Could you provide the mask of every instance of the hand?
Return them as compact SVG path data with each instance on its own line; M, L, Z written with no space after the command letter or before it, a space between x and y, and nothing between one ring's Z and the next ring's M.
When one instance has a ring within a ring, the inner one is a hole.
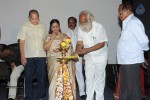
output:
M142 62L142 67L146 69L147 69L148 65L148 63L146 59L145 58L143 64Z
M25 57L23 56L21 56L21 62L23 66L25 66L27 62Z
M57 35L57 33L52 33L50 39L54 39Z
M85 49L80 49L78 52L78 54L85 54L89 53L89 49L87 48L83 48Z
M57 48L52 50L56 53L58 53L60 51L59 48Z
M78 54L79 53L76 52L72 53L72 56L78 56Z

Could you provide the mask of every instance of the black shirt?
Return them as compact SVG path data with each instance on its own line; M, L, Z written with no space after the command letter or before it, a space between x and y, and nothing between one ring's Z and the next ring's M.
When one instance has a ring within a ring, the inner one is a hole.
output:
M4 60L9 66L11 63L15 63L16 67L17 66L21 65L21 61L20 54L19 44L17 43L13 43L15 44L11 44L7 46L7 49L10 50L10 54L9 54L1 59Z

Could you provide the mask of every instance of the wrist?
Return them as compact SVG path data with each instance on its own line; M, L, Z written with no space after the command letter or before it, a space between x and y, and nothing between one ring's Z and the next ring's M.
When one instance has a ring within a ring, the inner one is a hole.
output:
M89 47L87 50L88 53L92 51L91 50Z
M76 50L75 53L78 54L80 53Z

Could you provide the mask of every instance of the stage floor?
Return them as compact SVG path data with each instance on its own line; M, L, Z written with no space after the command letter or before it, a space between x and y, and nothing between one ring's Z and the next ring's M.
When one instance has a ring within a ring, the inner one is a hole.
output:
M8 92L8 88L6 88L6 86L2 84L0 84L0 100L7 100ZM108 88L106 84L104 95L105 100L113 100L113 92L109 87ZM15 99L18 100L24 100L20 98L23 98L21 97L23 94L23 89L20 88L19 91L20 99ZM77 88L77 100L84 100L79 97L78 87ZM34 98L36 94L36 86L33 86L34 94ZM48 91L46 95L46 97L42 100L48 100ZM48 90L48 85L47 88Z

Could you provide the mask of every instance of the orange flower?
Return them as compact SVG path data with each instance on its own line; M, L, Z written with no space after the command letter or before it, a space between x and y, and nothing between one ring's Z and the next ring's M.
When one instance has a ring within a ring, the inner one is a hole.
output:
M71 41L70 37L69 39L68 37L65 41L66 43L70 43Z

